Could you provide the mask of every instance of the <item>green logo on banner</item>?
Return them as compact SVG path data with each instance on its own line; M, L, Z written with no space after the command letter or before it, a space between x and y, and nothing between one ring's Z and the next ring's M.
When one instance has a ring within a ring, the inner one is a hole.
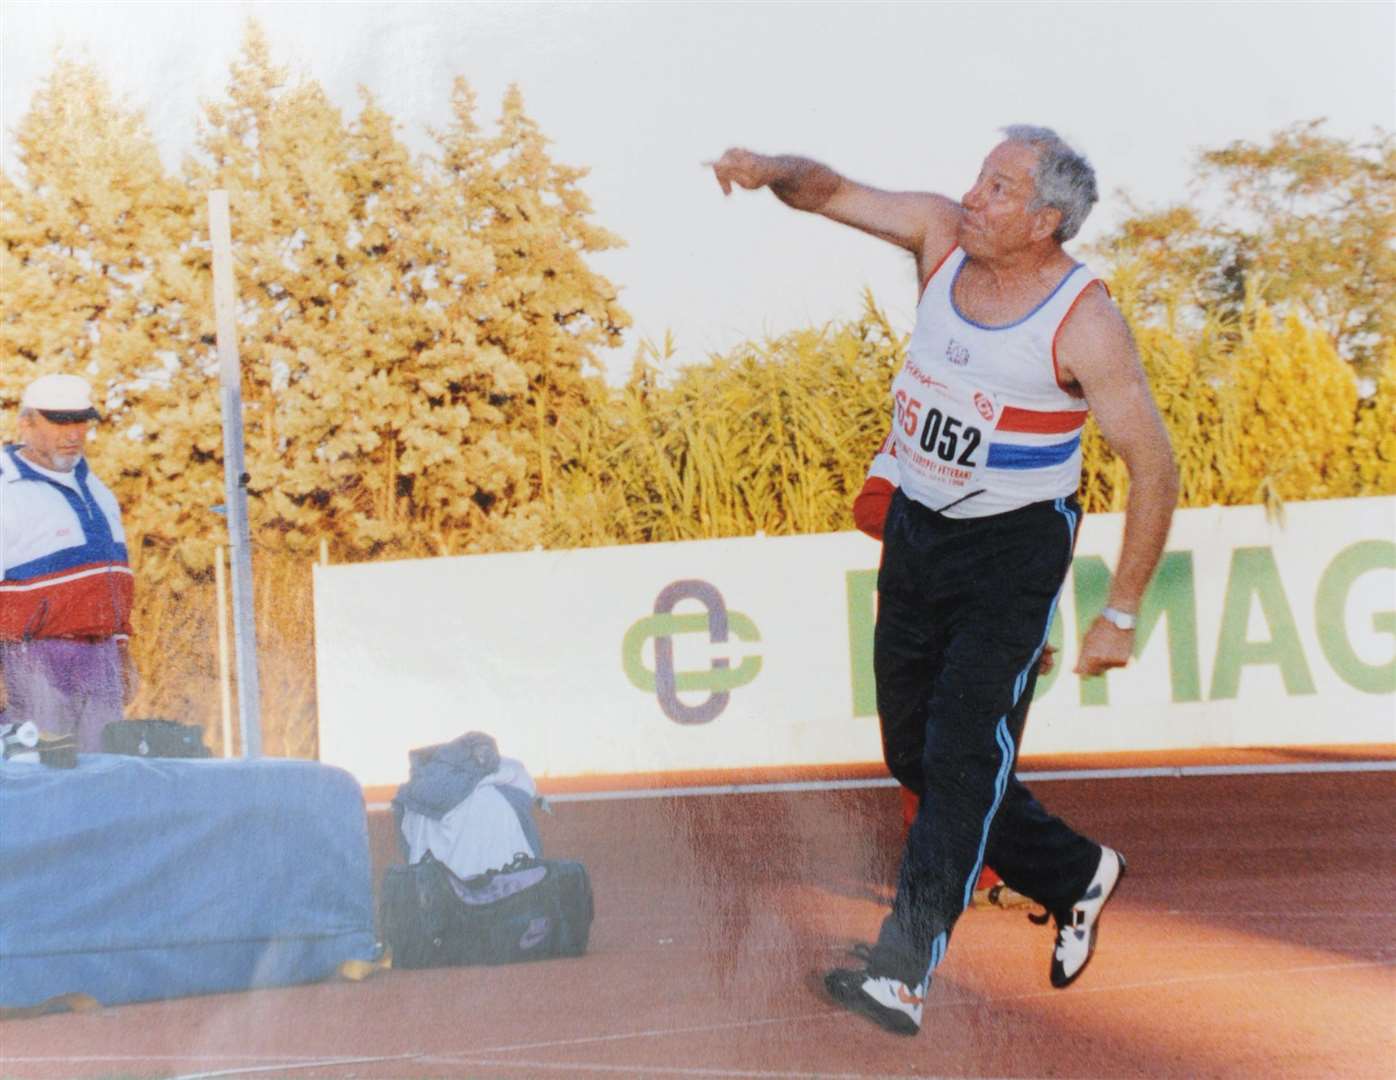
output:
M728 610L720 592L708 582L691 579L670 583L657 596L653 614L637 621L625 634L622 645L622 666L627 678L638 690L656 694L662 711L670 719L679 724L704 724L716 718L727 707L731 691L753 682L761 670L761 657L747 656L734 668L726 657L713 659L707 670L677 672L674 667L674 635L704 632L712 643L727 643L730 633L743 642L760 642L760 634L748 616ZM683 599L697 600L705 606L707 613L675 614L673 608ZM687 705L676 696L683 691L709 691L709 697L699 705ZM654 671L645 668L642 656L643 644L652 638L654 642Z

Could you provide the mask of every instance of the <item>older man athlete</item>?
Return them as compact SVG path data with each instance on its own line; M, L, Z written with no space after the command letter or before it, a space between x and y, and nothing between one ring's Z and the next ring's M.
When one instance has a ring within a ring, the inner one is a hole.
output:
M29 721L46 734L73 737L80 752L101 751L104 725L120 719L137 688L137 674L127 646L133 590L119 506L114 496L90 469L83 455L87 437L97 416L87 381L71 374L49 374L33 380L22 395L19 416L20 444L0 448L0 722L19 724Z
M906 363L893 382L893 437L900 482L885 523L875 643L877 695L888 767L896 778L923 797L904 850L894 905L861 969L831 970L824 981L834 1000L896 1032L914 1035L920 1028L925 992L986 857L1011 887L1044 905L1058 926L1049 981L1063 988L1080 976L1093 952L1100 914L1124 871L1124 859L1047 814L1013 774L1016 737L1012 717L1042 651L1077 535L1081 429L1089 410L1130 476L1123 543L1105 609L1082 640L1076 673L1092 676L1130 661L1136 614L1165 542L1178 490L1171 449L1125 321L1097 277L1063 250L1097 199L1094 174L1088 162L1049 129L1014 125L991 153L961 203L935 194L887 192L856 183L811 160L730 149L713 166L722 190L769 188L783 203L864 230L915 255L922 291Z

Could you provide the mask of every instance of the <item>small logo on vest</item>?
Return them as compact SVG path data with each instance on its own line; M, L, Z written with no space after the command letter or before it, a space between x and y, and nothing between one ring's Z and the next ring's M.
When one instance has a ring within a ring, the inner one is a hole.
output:
M970 360L970 353L968 348L952 338L947 344L946 353L946 359L953 365L962 367L967 366Z
M973 400L978 411L985 421L992 421L994 417L994 405L991 399L981 391L976 391Z

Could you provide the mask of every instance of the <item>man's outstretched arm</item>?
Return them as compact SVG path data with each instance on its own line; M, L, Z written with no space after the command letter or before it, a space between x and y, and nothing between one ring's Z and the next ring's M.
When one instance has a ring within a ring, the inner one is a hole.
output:
M916 256L923 277L953 246L962 208L947 197L928 193L888 192L850 180L825 165L806 158L787 155L769 156L734 147L726 151L712 166L724 194L730 194L734 185L750 190L766 187L789 207L821 215L856 228L908 250Z

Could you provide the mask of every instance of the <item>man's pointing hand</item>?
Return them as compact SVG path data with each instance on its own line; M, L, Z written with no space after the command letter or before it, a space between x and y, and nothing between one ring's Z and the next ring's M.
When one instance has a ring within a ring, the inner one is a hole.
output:
M744 149L734 148L726 150L716 162L708 162L725 195L730 195L734 183L745 189L751 190L766 186L773 178L771 159Z

